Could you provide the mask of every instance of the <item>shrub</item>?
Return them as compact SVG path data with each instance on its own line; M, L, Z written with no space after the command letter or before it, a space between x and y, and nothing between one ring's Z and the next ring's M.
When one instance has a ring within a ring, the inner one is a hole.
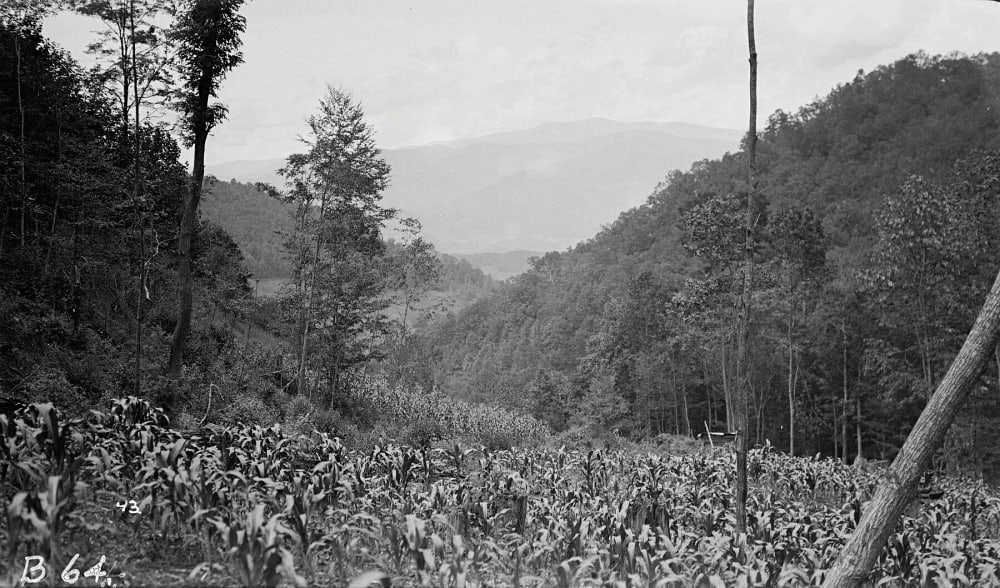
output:
M267 405L264 401L257 397L248 395L239 395L221 412L220 417L225 424L248 424L271 425L280 421L280 415L275 408Z
M314 411L314 407L311 401L303 395L295 395L283 406L286 418L297 419L307 417Z
M87 405L85 395L81 389L70 383L62 369L50 366L39 366L30 374L28 379L24 384L25 396L35 402L50 402L60 407L78 408Z

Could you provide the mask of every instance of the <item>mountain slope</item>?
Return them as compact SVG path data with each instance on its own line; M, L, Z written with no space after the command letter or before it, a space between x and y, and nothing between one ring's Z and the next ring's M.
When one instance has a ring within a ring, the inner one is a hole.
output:
M689 171L674 174L642 205L628 211L592 238L563 253L549 253L508 286L445 321L424 340L427 363L433 364L434 380L419 382L464 397L497 400L545 418L557 425L588 411L586 400L609 389L603 380L587 380L584 374L593 373L596 349L605 344L630 304L651 315L665 313L676 293L684 290L688 280L702 277L703 262L691 257L681 244L685 236L682 214L715 195L739 194L746 190L745 157L740 152L693 165ZM874 214L887 194L896 193L911 173L946 182L955 161L981 150L1000 150L1000 54L968 58L932 58L917 54L853 80L795 114L775 113L762 134L758 159L761 191L773 215L788 207L809 207L818 214L830 239L832 266L840 269L841 287L847 288L856 270L862 269L872 250ZM721 383L716 372L720 363L717 339L688 348L697 359L688 375L642 370L650 389L676 397L678 385L689 394L693 422L710 421ZM810 398L827 399L839 395L840 326L830 333L815 329L817 357L808 385ZM815 451L825 450L832 433L815 423L827 423L831 413L809 413L815 428ZM631 358L642 357L646 367L674 352L638 346L630 350ZM766 391L773 405L782 401L782 363L776 362L777 376ZM640 321L635 328L622 328L622 337L644 332L647 323ZM783 434L766 423L760 429L774 441ZM627 406L636 399L617 398L605 407ZM625 371L614 376L624 382L638 375ZM815 410L834 410L816 400ZM906 427L905 419L896 419L892 427ZM834 304L849 304L850 293ZM668 398L661 406L678 408ZM555 406L569 407L561 417ZM780 345L772 357L783 357Z
M600 119L563 123L551 123L527 130L383 152L392 169L392 183L384 195L384 203L422 221L425 235L439 250L460 253L518 250L562 250L593 234L622 211L641 203L670 169L686 168L694 161L719 155L738 146L740 132L675 123L621 123ZM275 174L283 160L231 162L208 167L207 172L223 180L233 178L247 182L265 181L280 186L282 179Z

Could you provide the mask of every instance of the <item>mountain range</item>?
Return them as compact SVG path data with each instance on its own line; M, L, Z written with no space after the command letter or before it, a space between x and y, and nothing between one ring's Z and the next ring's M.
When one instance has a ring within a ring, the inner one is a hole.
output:
M597 118L578 121L549 123L530 129L382 151L393 172L391 184L384 194L383 203L421 221L424 235L442 252L463 253L563 250L592 236L622 212L643 203L672 169L688 169L693 162L737 150L742 132L680 123L632 122L626 123ZM222 180L261 181L281 187L282 181L275 171L283 165L283 159L233 161L207 167L206 172Z

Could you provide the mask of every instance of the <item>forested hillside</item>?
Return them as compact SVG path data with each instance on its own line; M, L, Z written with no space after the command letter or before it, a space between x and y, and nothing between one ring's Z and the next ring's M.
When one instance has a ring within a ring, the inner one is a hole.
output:
M26 399L61 402L81 412L112 394L144 392L168 405L183 398L180 387L169 384L162 374L172 328L176 323L178 230L189 183L177 142L164 127L133 123L118 110L95 78L88 77L63 51L43 37L37 20L0 18L0 182L3 199L0 226L0 391ZM235 308L237 301L248 293L241 255L229 235L209 223L199 226L191 252L198 265L193 277L196 297L213 302L197 305L190 346L200 361L192 363L187 387L199 381L219 358L221 346L213 339L214 315ZM136 172L135 153L141 153L141 179Z
M287 246L289 238L294 234L293 208L264 188L231 180L226 182L210 177L206 180L205 195L201 211L203 218L226 231L230 235L242 254L246 268L252 279L288 285L294 268ZM426 295L416 302L416 311L407 318L410 325L422 325L426 318L447 312L459 310L490 291L493 285L493 278L467 260L436 251L431 244L420 241L438 261ZM527 255L526 251L484 259L504 271L503 278L513 275L519 267L518 261ZM396 240L405 238L407 230L399 232L387 231L386 246L386 257L404 258L407 254L406 243ZM393 318L402 319L401 306L394 303L389 313Z
M204 218L224 228L240 246L248 271L257 279L288 277L290 268L283 241L292 231L292 220L290 208L264 191L253 186L233 181L224 181L211 177L206 181L205 194L201 212Z
M795 113L773 113L759 142L760 195L754 242L757 273L751 362L752 418L755 439L806 454L821 452L853 459L859 451L868 458L892 456L969 328L997 267L1000 124L1000 55L938 57L916 54L858 77ZM442 321L421 342L426 361L411 381L461 397L493 400L528 411L559 429L596 434L614 429L636 436L726 429L735 370L734 273L741 255L741 201L747 185L744 153L695 163L688 172L671 174L640 207L630 210L593 238L564 253L549 253L535 260L531 270L491 296ZM993 367L949 438L942 463L971 465L996 473L995 439L997 378Z
M171 33L156 27L138 34L144 22L165 17L154 2L139 6L81 5L78 10L100 19L135 45L94 45L98 67L87 71L43 35L41 23L49 6L28 4L0 13L0 273L0 395L10 402L54 402L82 414L116 396L134 394L164 408L182 426L233 421L269 423L305 415L323 431L355 427L346 415L358 407L342 397L369 386L376 376L394 376L406 362L411 331L432 316L464 306L492 289L492 279L465 261L440 254L420 236L420 225L379 204L390 173L359 106L348 93L331 89L321 102L326 110L310 117L309 151L288 157L284 172L288 182L277 192L211 178L198 183L182 162L179 140L193 140L183 123L173 128L158 122L170 107L189 108L161 99L186 95L161 72L190 73L181 61L170 62L164 48L184 49L182 34L199 36L184 27L210 10L237 11L240 2L218 3L190 0ZM247 280L250 276L284 278L288 285L274 298L254 300ZM128 59L148 59L140 69L123 72L118 67ZM190 327L178 329L186 312ZM201 186L200 205L191 196Z
M504 280L525 272L530 268L530 259L541 255L543 253L521 250L498 253L483 253L457 254L458 257L481 269L495 279Z

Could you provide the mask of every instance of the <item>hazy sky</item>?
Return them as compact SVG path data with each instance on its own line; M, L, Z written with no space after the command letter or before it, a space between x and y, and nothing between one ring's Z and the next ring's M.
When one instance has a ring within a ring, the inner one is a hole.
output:
M301 147L295 140L329 83L349 91L362 103L383 149L531 127L545 122L601 117L624 121L677 121L737 129L747 127L747 66L745 0L254 0L245 5L244 63L225 79L219 98L229 107L229 119L215 131L208 145L207 162L283 157ZM758 0L756 14L761 126L775 109L793 110L854 77L859 68L867 71L921 49L931 53L1000 51L1000 4L980 0ZM99 23L62 15L46 22L46 33L79 56Z

